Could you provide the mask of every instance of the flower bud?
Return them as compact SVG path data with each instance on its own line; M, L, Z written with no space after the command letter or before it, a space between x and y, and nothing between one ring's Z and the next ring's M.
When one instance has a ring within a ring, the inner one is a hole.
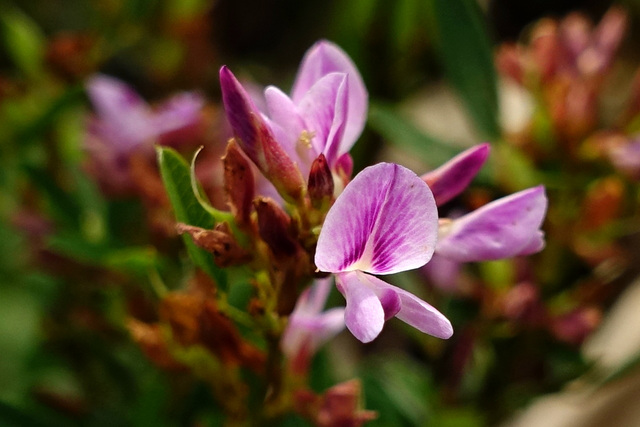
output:
M237 146L234 140L231 140L227 146L226 154L223 158L224 168L224 186L229 206L238 224L245 226L249 226L253 199L255 196L255 183L250 163Z
M336 385L326 390L322 395L318 395L309 390L299 390L294 397L294 402L297 411L309 419L313 421L315 425L323 427L334 426L338 425L343 426L359 426L363 425L367 422L377 418L377 413L373 411L365 410L361 408L362 395L361 385L358 380L351 380Z
M291 233L291 219L271 198L260 197L254 203L255 208L258 216L258 231L260 236L267 244L277 259L293 256L297 252L298 246Z
M270 182L271 181L281 195L290 201L299 201L303 194L305 186L304 180L298 168L283 148L276 140L271 130L262 117L247 93L227 67L222 67L220 71L220 77L223 101L228 119L232 128L238 144Z
M313 206L317 208L321 205L324 200L329 201L333 195L334 191L334 183L331 171L324 155L320 154L314 161L311 166L308 184L308 192Z

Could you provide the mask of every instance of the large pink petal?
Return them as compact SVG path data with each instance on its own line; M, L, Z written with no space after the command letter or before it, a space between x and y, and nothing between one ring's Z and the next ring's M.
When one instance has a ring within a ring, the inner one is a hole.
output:
M333 272L360 270L378 274L390 274L419 267L428 262L432 255L436 244L438 223L437 210L433 196L427 185L411 171L399 165L390 163L381 163L365 169L354 178L337 199L327 215L318 240L315 259L317 267L322 271Z
M272 122L277 123L289 135L287 141L278 141L289 151L295 152L295 142L299 139L302 132L305 128L304 122L301 117L296 106L290 98L278 88L274 86L270 86L265 89L264 94L268 116Z
M370 342L378 336L384 326L385 318L385 313L380 300L372 288L362 283L356 272L348 272L336 274L336 285L338 289L344 296L346 300L345 315L345 322L347 327L356 338L364 343Z
M470 148L459 154L445 164L421 177L429 186L433 193L437 204L439 206L445 203L462 192L469 184L484 164L488 156L490 148L489 144L484 143Z
M299 102L316 82L326 75L333 72L346 73L348 77L348 112L345 116L349 119L345 127L341 154L348 151L358 138L364 127L367 115L368 103L368 94L363 81L356 67L344 51L334 44L325 40L318 42L308 50L303 59L292 89L292 98L295 103Z
M346 94L347 76L342 73L330 73L318 80L297 104L300 114L304 119L308 131L313 135L311 142L317 154L324 153L330 166L335 162L336 147L340 144L343 134L347 111L347 99ZM331 155L328 155L328 149L333 146Z
M532 251L542 249L544 243L540 229L546 212L547 202L544 187L539 186L513 194L490 203L473 212L453 221L443 227L436 250L438 254L460 262L468 262L490 260L505 258L532 253Z
M372 288L376 294L392 293L396 294L400 301L400 307L395 317L401 320L424 333L440 338L447 339L453 334L453 329L451 324L448 319L433 307L424 301L412 294L404 290L365 273L356 272L362 283L366 282L368 286Z

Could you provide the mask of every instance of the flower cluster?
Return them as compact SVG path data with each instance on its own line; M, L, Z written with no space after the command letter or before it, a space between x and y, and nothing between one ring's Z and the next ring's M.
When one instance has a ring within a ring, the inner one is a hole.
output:
M210 229L199 224L178 223L177 232L189 236L197 247L211 253L218 269L247 275L252 286L251 300L240 316L227 301L229 285L200 284L188 292L172 292L164 295L158 325L134 321L128 326L147 354L162 366L183 369L194 363L183 350L199 344L221 361L221 366L242 367L264 375L271 390L272 411L281 410L280 396L289 392L305 377L315 351L346 327L360 342L369 343L380 334L387 320L395 317L426 334L445 339L453 335L453 326L443 314L419 297L378 277L423 267L433 258L456 264L531 254L541 250L545 243L541 229L547 206L544 188L538 186L495 201L454 220L439 216L439 207L458 196L469 185L489 155L488 143L468 149L437 169L420 176L399 164L381 163L368 167L351 179L353 162L349 152L365 126L369 98L363 80L350 58L337 45L321 40L305 54L290 95L273 86L267 87L261 95L245 88L226 65L220 69L222 100L232 136L227 143L220 170L228 212L214 209L200 192L192 162L191 196L216 223ZM129 166L136 152L146 152L150 142L196 123L202 101L195 95L182 93L154 111L124 84L104 76L94 77L87 86L98 115L90 122L90 147L100 146ZM330 397L330 393L321 398L298 392L299 412L312 418L322 416L316 407ZM349 386L348 420L370 419L372 414L358 410L357 401L358 386ZM221 378L214 391L223 395L225 387L238 387L240 373L233 369L215 374ZM264 339L262 346L246 342L232 319L250 325ZM334 282L347 305L323 311ZM232 413L242 406L241 397L225 409ZM276 361L281 354L287 359L286 373ZM172 333L170 339L160 334L164 323ZM208 334L212 323L219 324L215 333Z
M334 273L337 288L345 297L344 323L361 342L370 342L380 333L386 320L396 317L423 332L442 338L449 338L453 332L450 322L434 308L414 295L374 276L400 272L424 266L434 254L460 262L487 260L530 254L542 249L544 242L540 229L546 210L546 198L542 187L533 188L492 203L464 217L452 220L438 218L438 206L450 200L464 190L487 158L490 147L486 144L469 149L440 168L421 177L397 164L381 163L365 169L349 182L351 163L348 152L362 130L367 108L367 96L360 76L350 59L335 45L323 40L311 48L303 60L290 97L275 87L268 87L264 92L266 111L260 111L251 97L226 66L220 72L224 105L235 136L235 141L258 168L262 175L274 185L294 218L314 218L307 225L321 228L317 241L306 247L314 251L314 264L318 272ZM292 348L316 348L330 332L342 328L335 320L338 312L332 312L330 319L318 310L326 297L326 284L318 284L313 294L304 293L293 315L285 338L285 349L292 355ZM316 337L303 343L300 330ZM328 204L315 204L321 196L327 198Z

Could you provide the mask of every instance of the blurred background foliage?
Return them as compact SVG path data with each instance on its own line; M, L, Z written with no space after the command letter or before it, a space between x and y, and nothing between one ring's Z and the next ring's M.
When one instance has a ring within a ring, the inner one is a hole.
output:
M208 97L206 134L182 151L189 156L200 143L224 145L220 120L218 68L226 63L257 84L289 88L302 53L319 38L331 39L346 50L360 69L370 94L370 117L367 129L352 152L357 170L382 159L404 159L417 172L438 166L472 142L492 141L492 160L460 202L446 208L452 211L477 206L495 197L543 182L551 197L546 250L532 259L479 263L468 268L473 290L450 293L424 284L427 279L419 274L398 275L396 282L432 299L452 321L457 334L444 343L393 322L373 344L358 347L350 336L341 336L315 358L312 383L318 392L339 381L359 376L363 383L365 407L380 413L373 425L484 426L501 422L543 393L556 391L591 368L578 347L637 273L638 189L634 181L614 171L609 163L567 150L544 103L537 106L526 138L507 132L500 117L499 75L494 62L498 45L505 42L524 41L534 22L543 17L560 18L576 10L599 22L611 2L562 0L529 2L453 0L252 1L158 0L0 0L0 16L0 388L0 424L22 426L219 425L220 413L206 381L158 368L144 355L126 323L131 316L148 322L157 318L155 304L164 291L187 287L193 269L180 240L165 233L171 212L159 208L147 186L124 197L112 197L86 166L83 147L90 108L84 88L85 79L97 72L119 77L153 104L180 90L195 90ZM631 20L614 70L626 95L639 60L637 23L640 5L632 0L621 3ZM417 106L443 85L464 123L444 120L445 133L425 130L419 115L448 115ZM607 111L577 139L581 144L606 126ZM636 115L614 127L629 136L640 131ZM570 230L567 225L595 216L603 223ZM527 317L539 304L551 315L544 322ZM505 298L526 312L504 315ZM301 425L301 418L283 419L284 425ZM470 129L471 137L460 136L460 126ZM534 294L519 284L536 283ZM575 245L581 238L589 239L589 245ZM603 206L614 206L616 212L603 212Z

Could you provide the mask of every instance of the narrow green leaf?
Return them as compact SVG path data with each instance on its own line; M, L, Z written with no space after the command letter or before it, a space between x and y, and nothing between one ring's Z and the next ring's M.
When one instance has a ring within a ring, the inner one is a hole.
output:
M212 216L215 222L221 222L225 221L230 222L234 217L228 212L223 212L214 208L210 203L207 196L198 182L195 170L195 163L198 155L204 147L202 145L194 154L190 166L190 184L193 193L200 206Z
M213 228L215 221L211 214L206 211L200 204L193 192L191 186L190 168L186 161L173 149L165 147L157 147L158 160L163 181L173 208L177 220L192 225L209 229ZM188 236L183 236L189 255L195 264L216 280L218 286L226 290L227 286L226 272L215 265L212 254L197 247Z
M446 76L459 93L478 128L487 137L493 139L501 135L497 119L498 105L495 68L494 68L492 47L480 8L475 0L433 0L434 12L437 29L437 48Z
M7 7L0 16L0 21L2 25L2 32L5 47L11 58L17 67L23 72L30 77L34 77L41 74L43 62L45 46L45 38L37 24L28 16L17 9Z
M433 404L435 391L430 371L415 361L401 354L389 354L388 357L373 357L367 360L360 368L360 376L363 382L367 405L367 409L377 409L380 418L372 424L383 425L424 425L433 415Z
M84 88L80 85L70 87L57 98L53 100L37 119L30 121L28 125L17 132L16 139L22 143L32 142L49 130L54 123L62 113L66 111L73 106L78 105L84 98L85 95Z

